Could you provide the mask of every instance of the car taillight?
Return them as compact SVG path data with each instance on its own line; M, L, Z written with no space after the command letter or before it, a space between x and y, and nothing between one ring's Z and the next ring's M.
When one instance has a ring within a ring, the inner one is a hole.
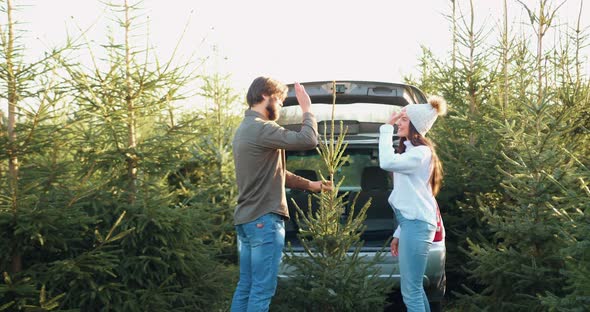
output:
M443 224L442 219L438 205L437 206L437 223L435 235L433 241L434 242L438 242L443 240L444 238L444 228Z

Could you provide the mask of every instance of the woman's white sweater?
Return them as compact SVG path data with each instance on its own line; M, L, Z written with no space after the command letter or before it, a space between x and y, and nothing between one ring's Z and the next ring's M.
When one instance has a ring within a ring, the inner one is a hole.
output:
M404 218L411 220L421 220L436 226L436 216L437 206L430 183L432 153L430 148L424 145L418 146L413 146L409 140L405 140L406 149L403 154L396 154L394 150L392 140L394 129L392 125L387 124L380 126L379 153L380 168L394 173L394 188L388 200L391 206L399 210ZM399 225L394 234L394 237L399 237Z

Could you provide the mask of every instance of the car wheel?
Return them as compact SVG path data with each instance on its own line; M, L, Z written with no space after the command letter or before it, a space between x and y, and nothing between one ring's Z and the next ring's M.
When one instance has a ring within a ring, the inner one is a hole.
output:
M430 304L430 308L431 312L441 312L443 310L442 307L442 303L441 301L438 301L434 302L429 302Z

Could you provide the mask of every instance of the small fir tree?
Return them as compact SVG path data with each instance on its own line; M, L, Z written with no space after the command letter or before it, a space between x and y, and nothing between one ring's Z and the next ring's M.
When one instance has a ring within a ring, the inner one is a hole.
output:
M384 308L387 293L390 286L377 277L379 269L374 265L382 256L381 252L373 261L368 261L359 255L363 243L360 238L365 228L363 223L366 217L366 212L370 205L370 200L361 208L356 210L353 203L349 209L348 216L343 220L348 194L338 195L344 176L332 190L311 195L319 201L319 207L316 213L311 213L311 199L308 207L297 207L297 223L301 225L298 237L305 250L305 257L289 252L284 260L286 264L295 268L291 278L279 288L276 303L272 307L277 310L318 311L366 311ZM345 152L347 145L344 141L346 130L341 122L339 129L343 129L337 138L334 137L335 129L333 117L329 136L320 141L319 152L328 171L326 179L322 174L322 180L333 182L335 175L346 160ZM334 114L336 96L333 92L333 112Z

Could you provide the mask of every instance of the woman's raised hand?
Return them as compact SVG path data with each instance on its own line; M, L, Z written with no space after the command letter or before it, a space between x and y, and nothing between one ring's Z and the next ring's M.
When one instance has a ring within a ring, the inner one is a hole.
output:
M402 114L402 112L393 112L389 119L388 118L387 124L393 125L401 118Z

